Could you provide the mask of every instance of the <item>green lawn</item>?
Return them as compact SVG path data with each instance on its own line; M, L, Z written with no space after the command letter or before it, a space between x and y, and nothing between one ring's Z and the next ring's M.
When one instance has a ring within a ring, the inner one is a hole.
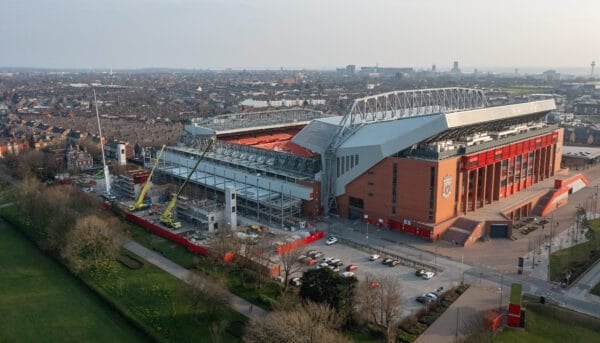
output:
M596 284L595 287L589 292L595 295L600 296L600 283Z
M505 329L493 340L497 343L504 343L525 342L529 343L572 342L594 342L598 341L600 329L600 320L561 308L550 305L532 304L527 304L527 324L525 330Z
M84 275L84 279L92 281L103 295L110 299L125 312L135 319L161 341L190 342L202 338L210 338L209 324L202 316L195 318L190 304L191 302L187 294L187 285L169 274L146 262L141 269L132 270L115 261L113 270L110 275L101 277L96 276ZM232 310L226 310L224 315L221 319L228 323L225 327L232 323L245 323L245 317ZM222 342L237 342L241 340L224 331L222 335Z
M58 263L40 252L34 244L4 222L0 220L0 311L3 315L0 321L0 342L91 342L133 342L144 341L145 337L116 312L82 284Z
M186 268L194 268L201 272L215 277L224 279L230 291L235 294L256 305L266 309L271 309L273 303L277 301L281 291L281 287L267 278L263 279L264 286L258 290L256 282L249 281L242 287L238 271L232 268L215 264L208 258L192 253L180 245L158 236L140 227L133 225L128 225L128 229L133 239L148 248L160 253L174 262Z
M571 270L572 274L571 281L575 280L576 278L594 263L594 261L600 257L600 219L589 221L590 228L590 232L588 233L590 240L584 243L576 245L572 247L558 251L552 254L551 259L551 280L560 281L567 270Z

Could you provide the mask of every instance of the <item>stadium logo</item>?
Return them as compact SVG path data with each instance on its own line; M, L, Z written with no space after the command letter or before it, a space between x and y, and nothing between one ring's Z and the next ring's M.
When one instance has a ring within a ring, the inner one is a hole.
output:
M450 175L446 175L443 179L442 197L444 198L448 198L451 194L452 188L452 178Z

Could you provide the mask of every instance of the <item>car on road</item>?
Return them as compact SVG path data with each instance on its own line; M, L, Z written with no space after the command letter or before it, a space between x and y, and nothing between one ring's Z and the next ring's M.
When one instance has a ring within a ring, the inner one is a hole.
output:
M347 266L346 269L348 271L354 271L358 269L358 266L353 264L351 264Z
M354 276L354 273L350 271L344 271L346 272L342 272L341 275L344 277L350 277Z
M416 269L415 275L418 277L422 277L423 275L423 273L424 275L426 271L423 269L418 269L417 271Z
M435 274L434 272L425 272L422 276L422 278L427 280L432 278L436 275Z
M301 286L301 278L299 277L295 277L291 279L290 279L289 283L290 285L298 287Z
M417 302L424 303L424 304L427 303L433 302L438 300L438 298L436 294L432 293L427 293L417 297L416 300Z
M332 236L333 237L329 237L326 242L326 245L332 245L338 242L337 238Z
M374 255L370 255L369 258L370 261L375 261L379 259L380 257L380 255L378 254L372 254Z
M385 258L382 260L382 264L387 265L394 259L389 258Z

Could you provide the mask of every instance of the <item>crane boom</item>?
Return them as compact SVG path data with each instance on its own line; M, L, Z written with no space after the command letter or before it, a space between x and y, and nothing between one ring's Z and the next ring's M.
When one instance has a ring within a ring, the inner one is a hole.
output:
M155 170L157 166L161 156L166 146L167 145L163 145L160 151L157 156L156 160L150 174L147 179L145 184L140 193L138 200L128 208L132 212L147 208L149 206L143 203L146 194L149 189L151 182L152 177Z
M181 223L177 221L173 218L172 211L175 206L177 200L179 196L191 178L192 175L195 171L207 152L211 148L215 138L213 136L209 141L205 148L192 169L183 183L179 188L177 192L173 197L165 210L158 220L162 223L167 226L175 229L179 229L181 227Z

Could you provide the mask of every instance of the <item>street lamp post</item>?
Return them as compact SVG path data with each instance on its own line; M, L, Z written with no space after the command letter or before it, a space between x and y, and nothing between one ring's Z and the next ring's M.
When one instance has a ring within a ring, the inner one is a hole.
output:
M369 223L368 218L369 218L368 214L364 214L364 218L366 223L366 237L367 241L369 237Z

